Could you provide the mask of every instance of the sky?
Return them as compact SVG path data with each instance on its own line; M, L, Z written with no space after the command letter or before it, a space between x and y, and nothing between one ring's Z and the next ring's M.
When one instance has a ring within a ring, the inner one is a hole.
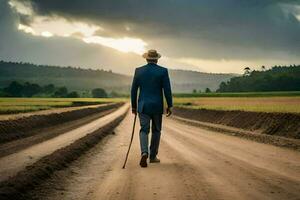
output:
M276 65L300 64L300 0L162 0L154 0L150 1L142 0L91 0L87 1L77 0L0 0L0 60L29 62L41 64L68 66L77 66L96 69L109 69L115 72L127 74L132 74L135 68L144 64L145 60L140 56L149 49L156 49L163 55L158 63L169 68L218 73L241 73L246 66L257 70L263 65L269 67Z

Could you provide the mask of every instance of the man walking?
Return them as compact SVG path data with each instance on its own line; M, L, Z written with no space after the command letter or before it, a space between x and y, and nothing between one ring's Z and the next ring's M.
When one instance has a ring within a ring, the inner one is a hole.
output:
M147 167L147 163L148 155L150 156L150 163L159 163L160 161L157 156L159 147L162 123L163 105L163 93L165 97L167 104L167 116L170 116L172 113L172 109L173 104L172 99L172 95L169 77L167 69L156 64L161 56L156 50L150 50L142 56L147 60L147 64L141 67L136 68L133 80L131 91L131 99L132 113L139 116L140 124L141 128L139 133L140 141L141 154L140 167ZM148 135L150 131L150 124L152 134L151 138L150 151L149 153L149 148ZM138 89L139 91L138 103L137 99Z

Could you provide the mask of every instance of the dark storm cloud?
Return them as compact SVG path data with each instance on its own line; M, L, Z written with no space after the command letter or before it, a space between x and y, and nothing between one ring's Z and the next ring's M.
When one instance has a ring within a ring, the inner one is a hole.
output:
M55 37L47 39L22 32L17 29L19 20L19 17L12 12L8 4L2 0L0 0L0 60L23 62L28 62L38 64L70 66L77 66L98 69L110 69L116 72L128 74L134 70L134 67L142 64L139 56L132 54L124 54L109 48L97 45L89 45L84 43L79 40L72 38L63 38ZM120 68L120 63L122 64Z
M122 36L126 36L139 37L144 39L154 46L158 46L170 56L196 57L208 59L256 59L261 57L265 58L295 56L300 56L300 24L296 17L290 12L285 12L281 5L288 4L293 6L300 5L300 1L296 0L209 0L154 0L150 1L142 0L91 0L87 1L77 0L30 0L37 15L50 16L57 15L62 16L71 20L81 20L96 24L103 26L107 34ZM124 26L130 26L131 32L125 31Z

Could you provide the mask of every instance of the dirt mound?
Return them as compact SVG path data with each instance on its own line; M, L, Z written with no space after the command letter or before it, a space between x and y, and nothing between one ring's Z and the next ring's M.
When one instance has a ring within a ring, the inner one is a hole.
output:
M35 163L31 166L27 167L26 170L20 172L15 176L1 183L0 184L0 199L28 199L27 193L33 189L52 175L56 171L65 168L70 163L75 160L81 155L94 146L105 136L110 133L112 133L114 128L122 121L126 114L126 113L117 118L112 122L106 125L100 129L80 139L68 146L58 150L51 154L41 159Z
M282 113L270 113L256 112L234 111L208 110L206 109L191 109L175 107L174 114L180 117L195 120L225 125L252 131L256 131L260 132L264 134L282 136L291 138L300 139L300 114Z
M73 110L64 112L47 114L37 115L31 115L27 117L17 118L18 119L2 120L0 122L0 143L8 142L16 139L28 137L36 134L39 128L45 128L71 121L90 115L119 107L124 103L114 103L116 104L101 105L97 107L91 107L80 109Z

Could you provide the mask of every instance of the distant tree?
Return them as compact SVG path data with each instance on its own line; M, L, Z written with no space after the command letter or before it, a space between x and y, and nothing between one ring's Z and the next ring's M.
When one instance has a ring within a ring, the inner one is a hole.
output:
M263 65L262 67L261 65L261 70L264 71L265 71L266 67Z
M197 90L195 89L193 89L193 93L197 93Z
M79 94L77 92L73 91L69 93L68 93L66 97L69 98L78 98L79 96Z
M65 97L68 95L68 91L66 87L61 87L59 88L55 91L53 96L56 97L62 97L60 98Z
M22 95L23 85L16 81L14 81L10 83L8 87L4 88L3 91L8 95L6 96L17 97L22 97Z
M208 88L206 88L205 92L207 93L211 93L211 90Z
M81 97L87 98L92 97L91 92L90 90L83 90L85 91L80 91L82 92L78 95Z
M105 90L101 88L96 88L92 90L92 96L95 98L106 98L107 96L107 94Z
M116 92L117 91L112 91L109 96L112 97L121 97L123 95Z
M45 85L43 88L43 92L50 94L52 94L55 90L55 86L52 84L47 84L49 85Z
M227 90L227 84L225 82L221 82L220 87L219 85L219 89L217 89L217 92L226 92Z
M2 90L4 89L0 89L0 97L8 97L9 95Z
M251 69L249 67L245 67L244 70L244 76L250 75L250 73Z
M22 92L22 96L27 97L31 97L41 92L42 90L42 88L37 84L26 82L23 86Z

